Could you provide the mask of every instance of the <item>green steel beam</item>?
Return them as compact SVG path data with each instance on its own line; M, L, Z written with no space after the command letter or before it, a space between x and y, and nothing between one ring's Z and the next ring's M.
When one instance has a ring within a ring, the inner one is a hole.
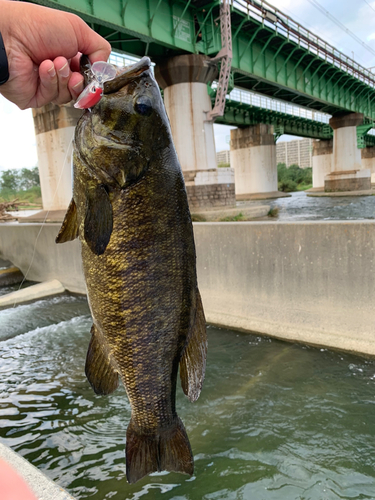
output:
M357 66L351 68L347 60L337 60L337 54L328 53L324 56L310 45L303 42L303 37L293 36L280 21L277 25L267 21L263 4L253 0L247 3L243 0L232 0L231 15L233 39L232 69L234 77L234 84L273 97L282 93L284 100L334 115L338 113L360 112L375 121L375 78L366 72L366 83L351 74L363 70ZM180 54L201 53L211 57L215 56L221 48L220 25L220 0L32 0L36 3L73 12L79 15L99 33L110 41L114 50L140 56L147 54L155 61ZM263 17L249 14L250 6L264 13ZM238 8L239 2L246 6L248 11Z
M216 123L236 126L240 128L260 123L264 123L273 125L279 129L283 127L283 133L293 135L321 139L331 139L333 136L333 132L330 126L326 123L313 120L278 111L271 110L234 100L227 99L224 116L217 118ZM212 102L215 103L215 92L211 90L210 95Z

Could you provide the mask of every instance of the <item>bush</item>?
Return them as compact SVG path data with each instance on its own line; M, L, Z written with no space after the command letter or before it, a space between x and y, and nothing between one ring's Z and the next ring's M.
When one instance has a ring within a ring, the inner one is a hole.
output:
M298 165L294 164L288 167L283 163L279 163L277 167L278 175L279 186L279 190L287 192L298 190L302 190L311 187L312 181L312 168L308 168L302 169Z
M288 179L280 182L278 182L278 190L284 192L289 192L296 191L297 189L297 184L295 181Z

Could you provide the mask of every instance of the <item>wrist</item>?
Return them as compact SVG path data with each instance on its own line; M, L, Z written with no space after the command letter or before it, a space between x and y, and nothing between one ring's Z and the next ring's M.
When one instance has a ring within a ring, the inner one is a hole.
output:
M3 38L0 31L0 85L4 84L8 81L9 77L9 68L7 54L3 39Z

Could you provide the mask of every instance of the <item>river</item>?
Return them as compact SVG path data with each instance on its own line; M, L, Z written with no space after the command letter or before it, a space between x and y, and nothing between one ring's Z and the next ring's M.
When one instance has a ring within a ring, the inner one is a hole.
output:
M269 205L273 208L279 208L279 213L278 217L269 220L291 221L326 220L352 220L375 219L375 196L330 197L308 197L304 191L291 193L291 197L280 198L273 200L264 200L250 202L256 205Z
M285 343L267 338L210 327L208 331L209 344L207 374L201 397L192 405L177 387L177 410L186 427L195 457L195 472L193 477L172 473L154 474L131 486L126 482L124 453L126 429L130 418L130 408L123 386L108 397L95 395L85 378L84 365L91 324L86 298L64 295L0 311L0 440L18 452L78 499L147 500L346 500L375 498L375 362L347 354Z

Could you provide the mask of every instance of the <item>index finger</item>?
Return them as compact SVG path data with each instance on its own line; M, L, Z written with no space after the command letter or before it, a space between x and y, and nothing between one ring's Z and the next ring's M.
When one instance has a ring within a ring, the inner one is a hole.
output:
M98 61L107 61L111 51L111 46L109 42L103 38L93 30L81 19L77 16L73 16L72 20L73 27L75 31L78 47L78 51L85 54L89 57L91 63Z

